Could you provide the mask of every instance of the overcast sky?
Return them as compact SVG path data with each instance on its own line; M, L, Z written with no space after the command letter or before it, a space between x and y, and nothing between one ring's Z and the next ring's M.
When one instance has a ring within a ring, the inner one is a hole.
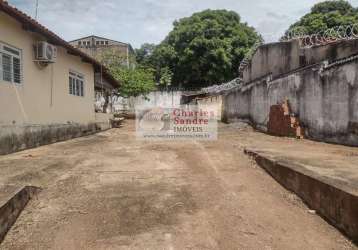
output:
M195 12L207 9L224 9L233 10L240 14L243 21L256 28L264 37L266 41L276 41L290 25L310 10L311 5L321 1L317 0L39 0L39 21L66 40L72 40L92 34L124 42L131 43L135 48L146 42L157 43L163 40L171 29L173 21L190 15ZM34 18L35 12L35 0L9 0L10 3ZM358 6L358 0L350 0L353 6Z

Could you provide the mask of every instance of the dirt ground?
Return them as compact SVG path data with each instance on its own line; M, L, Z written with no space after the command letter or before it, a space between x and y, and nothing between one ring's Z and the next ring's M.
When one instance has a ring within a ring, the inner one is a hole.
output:
M358 248L347 240L341 233L307 208L297 197L284 189L243 153L243 148L247 146L253 147L264 146L268 148L277 145L290 145L297 141L289 138L275 138L256 132L242 125L220 125L219 140L210 142L181 141L169 142L136 141L133 122L127 122L123 128L111 130L91 136L55 144L0 157L0 183L9 184L30 184L39 186L44 189L26 208L1 245L0 249L178 249L358 249ZM332 150L338 154L357 153L356 149L341 150L340 146L324 145L322 151ZM302 145L313 146L314 142L305 141Z

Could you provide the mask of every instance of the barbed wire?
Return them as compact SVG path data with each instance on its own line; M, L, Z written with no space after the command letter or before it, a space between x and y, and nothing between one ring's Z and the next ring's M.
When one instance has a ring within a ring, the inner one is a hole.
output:
M236 78L226 83L221 84L219 85L215 85L205 88L201 89L201 93L202 92L206 94L219 94L225 91L228 91L238 87L241 86L242 82L242 79L240 78Z
M289 31L286 34L280 41L289 41L293 40L298 39L302 42L302 47L309 47L323 45L337 41L342 40L346 40L358 38L358 22L357 24L345 25L338 26L324 30L314 34L307 34L303 28L296 28Z
M239 76L241 76L241 74L246 67L250 62L257 49L263 44L263 41L261 40L257 41L256 41L254 45L250 48L248 52L244 58L240 63L238 70L239 72Z

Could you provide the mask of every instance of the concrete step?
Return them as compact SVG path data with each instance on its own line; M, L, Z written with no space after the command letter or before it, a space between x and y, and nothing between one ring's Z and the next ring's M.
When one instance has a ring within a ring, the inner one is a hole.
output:
M269 173L273 178L287 189L295 193L307 204L310 209L314 210L327 221L345 234L355 242L358 242L358 189L355 183L350 184L350 180L348 174L346 182L340 181L333 177L318 171L320 166L316 166L316 171L308 170L304 164L299 161L291 160L281 160L272 154L253 149L245 149L244 152L248 155L253 157L257 164Z
M27 186L5 185L0 185L0 244L4 238L23 210L27 204L29 200L41 190L40 188L32 186Z

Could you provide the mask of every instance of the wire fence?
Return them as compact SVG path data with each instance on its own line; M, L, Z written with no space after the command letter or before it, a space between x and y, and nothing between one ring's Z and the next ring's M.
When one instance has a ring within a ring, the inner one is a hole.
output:
M263 44L262 40L259 40L252 46L244 58L241 62L238 69L239 73L239 77L242 77L242 73L243 71L250 62L257 49Z
M298 39L302 42L302 47L309 47L323 45L341 40L346 40L358 38L358 22L357 24L343 25L327 29L314 34L307 34L303 28L296 28L289 31L286 34L280 41L289 41L293 40Z
M204 88L201 90L203 93L210 94L220 94L225 91L228 91L241 86L242 82L243 83L241 78L235 78L229 82L218 85L214 85L206 88Z

